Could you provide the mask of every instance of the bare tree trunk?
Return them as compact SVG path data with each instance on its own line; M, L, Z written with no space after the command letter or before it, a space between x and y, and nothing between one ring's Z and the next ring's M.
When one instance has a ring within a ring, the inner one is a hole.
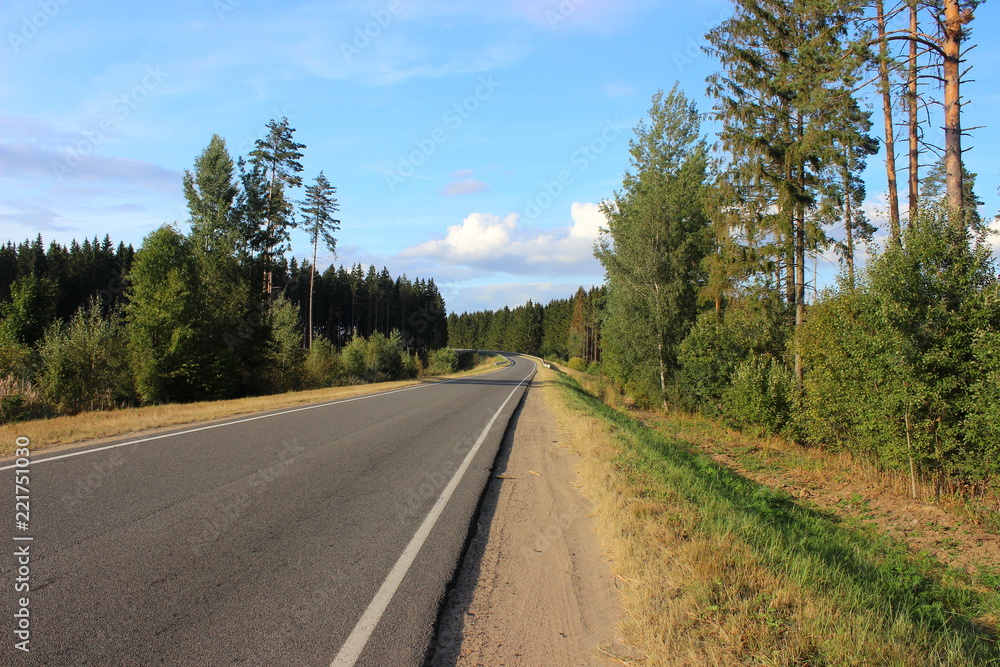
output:
M796 276L795 285L796 298L795 303L795 332L799 333L804 322L805 302L805 222L804 218L805 214L804 208L800 204L798 214L796 215L795 242L795 249L796 261L795 272ZM803 381L803 371L801 355L796 345L796 351L794 357L794 372L797 385L801 389Z
M878 62L879 86L882 97L885 133L886 163L886 169L890 225L890 239L896 243L900 243L900 221L895 156L895 144L893 116L888 66L888 48L887 44L883 0L876 0L879 44L879 58Z
M849 171L844 169L845 217L846 249L846 258L848 273L848 280L852 290L855 286L855 271L854 254L853 231L853 204L851 195Z
M308 316L308 330L307 339L309 348L311 348L313 340L313 324L314 282L316 266L318 239L318 233L314 239L313 255L312 260L310 280Z
M959 6L959 0L944 0L944 38L942 44L943 57L945 141L945 156L947 199L952 213L955 225L965 226L961 134L960 66L963 25L972 17L963 14Z
M917 53L918 18L916 0L910 0L910 29L908 83L908 108L909 170L908 194L909 223L912 224L919 204L919 156L918 137L917 78L918 74Z

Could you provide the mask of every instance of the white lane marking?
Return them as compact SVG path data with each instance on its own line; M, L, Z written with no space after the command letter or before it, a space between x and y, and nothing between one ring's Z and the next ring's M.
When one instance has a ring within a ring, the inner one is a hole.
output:
M374 398L416 389L432 387L462 380L469 378L454 378L429 384L418 385L345 399L341 399L333 401L296 408L230 421L164 434L152 436L104 446L96 447L66 454L39 459L32 459L29 465L34 466L42 463L94 453L111 449L213 429L308 410L344 403ZM0 466L0 471L16 468L15 464Z
M457 470L404 550L333 661L330 667L353 667L359 658L375 628L432 529L498 417L521 385L532 377L532 373L519 382L493 416Z

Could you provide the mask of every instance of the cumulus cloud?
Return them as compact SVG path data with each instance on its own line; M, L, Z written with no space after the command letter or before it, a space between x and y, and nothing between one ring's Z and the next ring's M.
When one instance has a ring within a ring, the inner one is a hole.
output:
M528 228L522 225L519 214L513 213L503 216L486 213L471 213L460 224L449 226L444 237L407 248L398 255L402 258L423 258L454 266L461 266L513 274L546 276L567 275L597 275L603 272L593 256L593 244L606 221L597 203L573 203L570 212L572 224L566 227L551 229Z

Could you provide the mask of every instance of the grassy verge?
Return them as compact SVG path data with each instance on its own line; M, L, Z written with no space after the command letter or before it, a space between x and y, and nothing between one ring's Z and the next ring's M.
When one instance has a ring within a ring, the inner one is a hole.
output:
M787 493L763 486L719 464L684 441L653 429L623 411L607 406L569 376L549 371L546 375L569 410L561 422L583 456L581 476L597 508L601 530L623 586L623 598L630 616L623 629L626 640L647 654L644 664L905 665L971 665L1000 664L995 628L1000 616L1000 595L996 589L955 580L940 563L871 528L842 521L834 514L803 506Z
M67 416L0 425L0 456L13 454L17 437L29 437L34 451L62 444L77 443L199 422L210 421L259 412L353 397L488 372L497 369L496 363L504 358L495 355L471 370L428 378L327 388L236 399L138 407L110 411L90 412Z

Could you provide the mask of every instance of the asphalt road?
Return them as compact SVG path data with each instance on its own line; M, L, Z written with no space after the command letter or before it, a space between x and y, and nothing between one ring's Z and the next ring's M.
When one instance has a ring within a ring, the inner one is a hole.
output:
M27 531L15 528L15 471L12 467L0 472L0 495L9 515L2 518L0 568L3 626L0 664L105 665L329 665L340 654L341 664L374 665L420 665L433 632L439 604L453 573L504 431L534 369L534 361L513 356L513 365L492 373L304 409L277 411L264 418L231 420L223 426L50 460L44 450L33 456L30 468L30 521ZM20 597L29 597L30 654L15 649ZM28 548L28 592L16 592L19 549ZM465 461L467 468L442 510L440 498ZM391 572L402 574L396 591L384 586ZM370 637L357 627L368 609ZM412 564L398 562L408 546L412 557ZM441 516L427 531L436 504ZM354 654L342 648L350 636ZM426 540L413 542L423 526ZM389 603L379 612L378 596ZM481 448L466 461L477 441Z

